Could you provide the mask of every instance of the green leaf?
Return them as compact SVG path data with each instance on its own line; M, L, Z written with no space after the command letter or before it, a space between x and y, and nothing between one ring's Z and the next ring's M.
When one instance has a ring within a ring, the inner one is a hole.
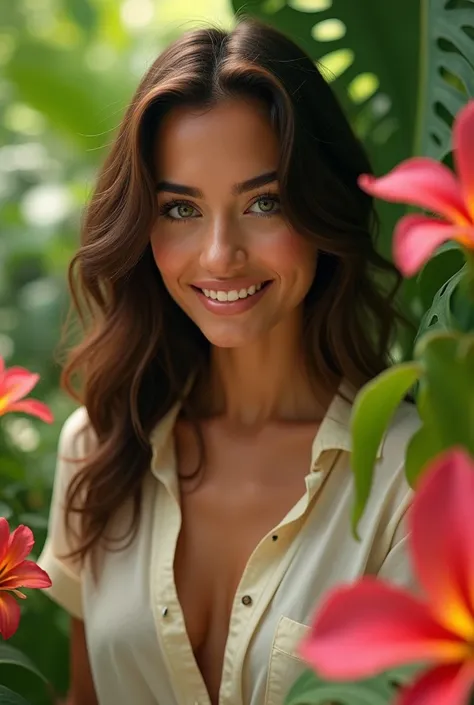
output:
M406 449L405 466L405 472L408 483L414 488L418 479L427 465L443 448L436 433L425 424L413 435L408 444Z
M293 685L285 700L285 705L326 705L330 702L340 705L387 705L393 698L396 693L395 689L384 674L375 678L352 682L329 682L319 678L313 671L303 673Z
M30 703L17 693L14 692L4 686L0 685L0 705L30 705Z
M448 279L437 292L430 307L425 314L420 324L415 340L415 347L422 336L429 332L439 330L449 330L457 327L453 314L452 306L453 304L452 299L457 289L467 272L466 265Z
M0 643L0 665L13 665L21 667L28 670L39 677L45 682L48 682L45 677L25 654L18 649L8 644Z
M421 0L421 58L417 120L417 133L415 153L442 160L451 148L451 120L467 101L469 96L474 96L474 65L472 61L474 54L474 38L464 30L464 26L473 26L474 0Z
M108 144L119 122L130 93L131 74L127 66L119 65L112 67L104 74L87 68L81 50L71 48L63 49L22 37L10 61L5 67L5 75L14 85L19 95L32 107L48 116L57 128L61 129L81 148L83 156L96 160L98 155L96 150Z
M465 262L464 251L456 241L448 241L441 246L426 263L418 275L416 280L420 296L424 309L428 310L432 305L437 292L441 290L449 279L455 275L463 266Z
M355 482L355 500L352 516L352 523L354 535L358 538L357 527L369 497L372 484L373 472L378 449L384 434L397 407L418 379L421 373L421 366L419 362L409 362L391 367L364 386L357 396L354 403L351 420L351 430L353 442L351 464Z
M439 332L426 335L419 342L415 350L415 357L422 364L426 386L423 414L429 418L429 425L436 434L443 449L458 445L465 447L470 453L474 455L474 335L455 333L443 333Z
M405 472L407 480L411 487L415 487L418 479L431 459L443 450L443 445L439 438L429 405L429 399L426 380L423 376L420 380L417 396L417 408L422 424L421 426L414 434L407 445L405 459Z

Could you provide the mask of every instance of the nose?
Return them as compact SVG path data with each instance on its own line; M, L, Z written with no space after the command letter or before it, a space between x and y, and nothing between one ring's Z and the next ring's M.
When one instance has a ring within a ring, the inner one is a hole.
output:
M205 236L200 256L200 266L214 276L229 276L243 267L247 260L247 256L244 245L242 235L237 225L232 223L227 219L216 219Z

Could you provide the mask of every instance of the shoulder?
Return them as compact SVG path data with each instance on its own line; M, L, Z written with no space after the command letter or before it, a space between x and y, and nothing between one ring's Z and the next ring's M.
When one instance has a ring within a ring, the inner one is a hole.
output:
M63 424L59 434L58 451L60 458L74 460L79 460L87 455L91 450L94 444L94 435L86 407L82 406L72 412Z

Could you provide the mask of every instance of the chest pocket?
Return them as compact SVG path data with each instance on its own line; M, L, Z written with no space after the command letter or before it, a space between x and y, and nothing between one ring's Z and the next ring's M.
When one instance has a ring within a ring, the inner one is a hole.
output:
M294 682L309 666L299 657L297 650L299 643L310 632L310 627L283 616L279 619L272 646L267 681L264 705L283 705L285 698Z

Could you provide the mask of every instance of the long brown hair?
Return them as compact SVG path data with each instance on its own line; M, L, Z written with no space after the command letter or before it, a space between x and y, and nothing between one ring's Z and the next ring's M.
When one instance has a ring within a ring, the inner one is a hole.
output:
M210 343L168 295L152 255L149 239L157 211L152 155L158 123L169 110L182 105L210 107L226 96L245 96L264 101L282 145L278 175L283 213L295 230L316 242L319 252L317 274L305 301L304 341L307 358L314 375L330 389L343 377L357 389L389 364L389 351L397 319L393 301L401 279L394 268L374 250L377 222L371 198L357 187L358 174L371 172L370 164L331 90L312 61L295 44L274 29L244 17L230 33L214 28L190 31L173 43L159 56L143 78L125 114L115 140L99 174L96 187L83 219L81 245L70 266L69 279L74 307L84 327L83 340L71 350L63 372L63 387L87 409L89 423L97 441L70 485L67 497L67 520L73 511L82 514L79 548L73 553L82 560L103 540L109 521L126 501L134 502L131 522L126 535L131 540L137 528L143 479L152 458L149 436L154 426L178 400L183 400L185 411L193 416L192 402L185 394L186 385L208 360Z

